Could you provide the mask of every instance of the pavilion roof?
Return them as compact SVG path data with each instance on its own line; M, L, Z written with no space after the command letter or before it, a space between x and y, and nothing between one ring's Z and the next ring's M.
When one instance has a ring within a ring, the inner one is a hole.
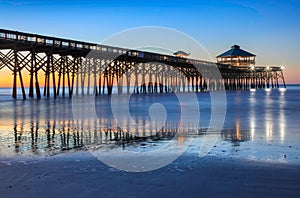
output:
M181 55L186 56L191 55L185 52L180 50L181 51L178 51L172 54L175 55Z
M253 54L244 50L240 49L240 46L236 45L233 45L230 50L227 51L223 53L218 56L217 57L217 58L224 57L237 56L246 57L250 57L257 56Z

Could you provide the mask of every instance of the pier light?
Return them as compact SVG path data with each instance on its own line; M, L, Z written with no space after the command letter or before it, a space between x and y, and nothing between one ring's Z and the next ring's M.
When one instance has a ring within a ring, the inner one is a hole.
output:
M270 70L270 67L268 66L265 68L268 70Z
M279 88L279 90L283 95L286 90L286 88Z
M137 51L133 51L132 54L132 56L138 56L138 52Z
M253 66L251 66L251 70L255 70L255 67Z
M282 71L283 70L286 68L283 66L280 67Z

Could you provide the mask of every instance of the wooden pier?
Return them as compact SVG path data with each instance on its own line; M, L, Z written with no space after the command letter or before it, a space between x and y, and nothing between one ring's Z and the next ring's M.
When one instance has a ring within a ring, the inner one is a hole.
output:
M285 82L283 72L283 67L277 66L255 66L251 58L242 59L231 56L230 63L226 62L228 58L220 58L217 63L192 59L186 57L169 55L155 53L122 48L53 37L0 29L0 70L7 68L12 72L12 78L13 84L12 97L17 99L17 80L19 82L24 100L28 94L29 98L53 97L53 98L77 95L90 95L111 94L115 92L119 94L126 93L157 93L180 92L198 92L224 90L241 90L285 87ZM22 75L30 75L29 85L25 85ZM220 71L220 75L213 75L215 67ZM25 87L29 87L29 93L27 93ZM39 77L41 73L45 76L43 78ZM246 64L248 60L252 64ZM130 86L134 86L133 92Z

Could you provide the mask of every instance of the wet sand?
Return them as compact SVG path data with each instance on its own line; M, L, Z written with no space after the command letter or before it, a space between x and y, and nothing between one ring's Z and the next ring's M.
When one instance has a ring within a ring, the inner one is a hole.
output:
M109 167L98 160L88 151L82 151L78 152L71 152L49 157L39 157L35 156L27 157L22 156L16 157L1 157L0 170L0 181L2 185L0 187L1 197L300 197L300 168L299 164L274 163L262 160L258 161L228 157L214 156L209 155L203 158L199 158L195 153L186 153L169 165L157 170L143 173L133 173L122 171Z

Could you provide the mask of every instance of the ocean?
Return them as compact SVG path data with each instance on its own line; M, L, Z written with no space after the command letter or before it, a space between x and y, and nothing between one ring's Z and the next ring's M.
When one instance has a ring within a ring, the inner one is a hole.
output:
M299 115L300 107L300 85L287 85L286 89L275 89L240 91L226 91L226 99L221 102L225 106L224 123L221 119L222 129L216 129L211 124L212 116L212 95L208 92L195 94L197 101L191 95L190 99L181 100L183 94L143 94L121 95L89 97L47 99L43 98L39 100L33 99L22 100L20 94L17 101L11 98L11 89L5 88L0 88L0 153L7 156L24 155L53 155L65 152L72 152L97 146L121 147L125 149L132 147L148 150L155 149L152 145L157 145L168 142L179 133L186 133L197 140L211 134L207 131L214 131L219 135L213 147L209 150L208 155L220 157L235 157L256 160L264 160L282 163L300 163L300 119ZM130 117L121 113L127 109ZM193 119L199 115L196 125ZM91 109L94 114L90 118ZM181 125L184 116L185 123ZM196 104L199 108L192 108ZM87 103L82 106L77 104Z

